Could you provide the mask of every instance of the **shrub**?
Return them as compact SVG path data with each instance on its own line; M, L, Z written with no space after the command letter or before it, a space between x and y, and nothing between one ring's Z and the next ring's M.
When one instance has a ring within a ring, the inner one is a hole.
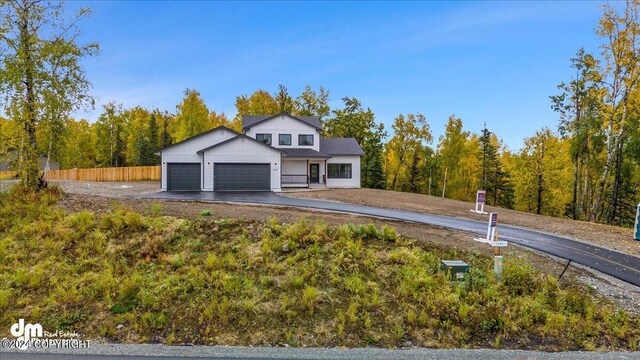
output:
M320 295L319 290L312 286L306 286L303 292L303 297L302 295L303 303L308 309L310 315L313 315L314 309L315 306L319 299Z
M207 209L203 210L200 212L201 217L202 216L212 216L213 214L214 213L210 210Z

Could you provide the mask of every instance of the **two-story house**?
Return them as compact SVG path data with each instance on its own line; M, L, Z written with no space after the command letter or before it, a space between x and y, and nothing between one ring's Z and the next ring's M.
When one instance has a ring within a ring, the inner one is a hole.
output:
M321 123L317 117L309 116L295 116L285 113L274 115L243 115L243 134L222 126L190 138L160 150L162 171L161 187L163 191L281 191L282 188L295 187L360 188L360 158L365 153L354 138L321 138Z

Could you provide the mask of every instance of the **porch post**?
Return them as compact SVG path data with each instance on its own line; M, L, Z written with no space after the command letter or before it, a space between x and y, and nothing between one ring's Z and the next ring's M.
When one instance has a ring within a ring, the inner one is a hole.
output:
M323 180L326 187L326 181L328 177L327 168L328 168L327 165L327 159L325 159L324 162L325 168Z
M309 179L309 161L307 158L306 163L306 168L307 182L308 187L310 182Z

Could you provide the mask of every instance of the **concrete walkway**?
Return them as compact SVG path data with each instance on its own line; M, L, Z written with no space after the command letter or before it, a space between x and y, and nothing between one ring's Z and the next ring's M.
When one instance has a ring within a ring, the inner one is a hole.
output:
M0 349L0 360L21 360L25 359L48 360L75 360L88 358L122 360L145 360L151 358L192 359L303 359L307 360L314 359L363 360L370 359L393 360L426 359L444 360L459 359L488 360L504 360L591 359L598 360L621 359L640 359L640 352L567 352L555 353L531 351L497 350L427 349L421 348L401 350L392 350L373 348L347 349L329 348L287 348L265 347L183 346L173 346L154 344L90 344L89 349L25 351L15 350L8 351Z
M141 198L146 198L185 201L200 201L246 203L326 210L364 215L390 219L424 224L465 231L480 235L486 234L487 223L467 219L376 207L327 201L286 197L270 192L159 192L137 196ZM581 264L640 287L640 258L619 252L563 237L534 230L505 225L498 225L500 239L540 251Z

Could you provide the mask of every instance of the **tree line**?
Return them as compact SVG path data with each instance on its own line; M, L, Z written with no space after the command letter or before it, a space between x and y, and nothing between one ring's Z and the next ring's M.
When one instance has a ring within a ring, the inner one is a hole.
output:
M104 104L96 121L78 120L69 117L74 110L93 105L89 90L90 85L78 61L97 52L97 44L77 45L75 26L90 10L82 9L70 19L63 17L62 5L34 0L17 0L4 3L0 43L4 51L0 53L0 84L6 118L0 119L0 154L19 151L21 181L35 187L34 157L44 155L59 162L62 168L152 165L160 162L155 152L166 146L221 125L241 131L241 114L276 114L281 112L317 116L322 121L324 137L354 137L366 152L362 159L362 183L364 187L426 194L473 202L477 189L485 189L488 204L540 214L603 222L626 226L632 224L635 205L640 199L640 94L637 83L640 79L639 0L628 1L621 7L605 6L596 33L601 40L601 50L595 54L579 48L569 63L574 75L559 84L557 93L550 96L550 105L560 119L555 129L544 127L524 140L522 149L515 151L507 148L500 137L486 126L476 131L466 129L461 118L451 115L446 123L443 135L435 140L427 117L420 113L398 114L387 129L370 108L355 97L342 97L339 107L330 107L330 93L327 89L308 86L299 94L292 96L283 84L273 92L262 89L235 98L236 115L231 117L208 108L199 92L188 88L174 111L138 107L126 108L116 103ZM43 26L54 27L42 33Z

